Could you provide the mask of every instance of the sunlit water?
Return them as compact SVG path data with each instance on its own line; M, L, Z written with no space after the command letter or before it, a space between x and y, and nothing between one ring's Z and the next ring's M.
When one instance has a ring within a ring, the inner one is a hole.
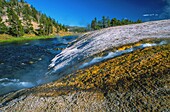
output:
M158 46L163 45L168 43L166 41L162 41L159 43L145 43L138 46L132 46L132 47L125 50L117 50L114 52L109 52L106 56L100 57L96 57L94 58L90 61L82 64L79 68L84 68L92 65L96 63L101 62L105 60L110 59L115 57L120 56L127 53L130 53L138 49L142 49L147 47Z
M114 51L110 50L106 50L105 55L100 57L97 57L93 55L91 56L85 56L87 57L82 56L82 53L78 53L76 57L73 57L72 53L78 50L83 50L78 48L80 47L70 47L73 49L67 49L63 52L55 56L55 58L53 58L51 64L49 66L50 70L47 72L46 76L45 81L47 80L54 81L52 80L57 78L55 77L62 77L67 75L68 74L73 73L77 70L86 68L91 66L109 59L114 58L118 56L120 56L127 53L130 53L139 49L142 49L148 47L156 46L160 46L166 44L170 43L169 42L165 40L160 41L155 43L144 43L138 46L132 46L129 48L122 50L116 50ZM62 62L66 60L70 60L66 63L65 61L64 63ZM83 45L83 47L85 43L86 45L86 42L84 42ZM63 56L65 56L66 57L64 59ZM67 52L67 54L65 55L64 54ZM70 55L67 55L68 54Z
M51 59L56 55L60 53L62 49L66 48L69 44L72 41L78 37L76 36L66 36L68 37L50 39L44 40L38 40L21 43L5 44L1 44L0 47L0 95L2 95L9 92L25 88L28 88L36 86L40 84L39 80L44 77L45 73L48 71L48 67L51 62Z
M108 52L105 56L99 57L90 57L85 59L87 60L81 60L81 53L78 58L79 59L74 59L69 63L67 63L61 71L56 71L55 69L51 69L50 66L53 62L55 56L60 56L60 54L61 50L72 45L72 43L70 43L78 37L76 36L66 36L68 37L50 39L46 40L37 40L29 42L0 45L0 95L1 95L20 89L33 87L38 85L53 81L65 75L72 73L77 70L85 68L101 62L105 60L109 59L128 53L130 53L138 49L140 49L153 46L157 46L167 44L167 41L163 41L156 43L144 43L138 46L133 46L130 48L124 50L108 51ZM56 61L60 64L62 61L59 57ZM74 63L74 66L71 64ZM70 57L68 56L68 58L72 58ZM53 66L55 67L57 64ZM72 65L71 67L68 65ZM50 68L49 70L47 69Z

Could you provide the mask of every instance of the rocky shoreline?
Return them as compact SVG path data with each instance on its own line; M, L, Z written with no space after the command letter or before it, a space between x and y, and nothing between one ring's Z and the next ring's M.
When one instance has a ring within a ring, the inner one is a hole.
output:
M58 55L56 55L49 67L51 69L49 73L60 73L61 77L68 73L64 74L65 70L69 68L71 73L77 69L79 69L75 67L79 67L82 63L80 62L83 60L87 60L87 58L90 58L99 53L115 47L118 47L123 45L137 42L143 39L152 38L169 38L170 36L170 20L164 20L160 21L146 22L145 23L129 25L114 27L104 29L87 33L81 36L72 43L69 47L64 50ZM81 63L78 63L74 60L77 60ZM73 68L72 66L74 66L74 70Z
M85 54L88 53L91 55L102 55L104 51L110 49L114 50L117 45L118 50L123 50L128 48L132 46L138 46L144 43L151 43L164 40L167 41L167 44L159 46L153 46L140 49L136 50L136 51L119 56L112 59L109 59L86 68L75 72L56 81L33 88L11 93L7 95L0 97L0 111L10 112L14 111L31 112L29 111L42 112L53 112L59 111L63 112L74 111L90 111L94 112L101 111L111 112L116 111L155 111L159 112L162 111L166 112L170 111L169 95L170 86L169 82L170 68L170 46L169 41L170 27L170 20L163 20L165 21L160 21L140 24L139 26L148 28L152 26L153 30L153 33L150 29L146 36L137 36L140 38L135 39L135 37L126 39L127 42L123 41L124 35L121 39L121 46L117 44L113 46L108 39L110 35L102 34L100 33L104 31L108 33L111 32L116 29L125 29L133 26L137 27L139 25L125 26L105 29L101 31L98 31L98 36L92 36L93 34L97 35L97 31L90 34L87 34L78 41L68 48L62 51L61 55L63 59L68 58L58 66L55 62L54 69L59 67L64 63L71 60L70 55L76 55L77 52ZM69 51L69 49L73 49L82 42L90 37L93 39L87 44L80 48L80 51ZM94 47L94 46L99 43L103 46ZM94 43L96 39L99 39L97 43ZM94 44L88 49L87 49L89 45ZM99 38L100 36L104 38L101 40ZM139 40L146 38L145 40L139 41ZM104 46L108 44L108 48ZM90 51L94 49L94 53ZM146 39L150 36L151 39ZM154 31L158 31L157 32L156 35ZM118 34L117 34L117 36L123 36ZM161 39L154 39L156 38L163 38ZM105 40L108 43L104 43ZM144 26L147 24L149 26ZM102 47L104 49L99 49Z

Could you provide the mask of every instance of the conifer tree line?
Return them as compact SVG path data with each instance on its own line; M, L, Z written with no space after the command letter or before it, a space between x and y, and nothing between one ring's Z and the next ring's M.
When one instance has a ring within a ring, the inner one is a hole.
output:
M97 20L97 18L94 18L91 22L91 26L90 26L92 30L99 30L99 29L111 27L116 26L125 25L138 23L142 23L142 21L140 20L134 21L127 19L125 19L119 20L115 18L111 19L108 17L103 16L101 20Z
M7 34L18 37L25 35L23 34L28 34L45 35L49 35L55 33L57 33L62 30L63 31L67 31L67 29L64 25L60 24L50 17L46 16L48 15L43 14L35 9L34 7L28 4L23 0L0 0L0 34Z

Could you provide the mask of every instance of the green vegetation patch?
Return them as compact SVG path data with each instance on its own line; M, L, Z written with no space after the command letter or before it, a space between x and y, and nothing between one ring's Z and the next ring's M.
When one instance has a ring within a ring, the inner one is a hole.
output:
M3 34L1 37L0 35L0 43L12 43L19 42L17 43L24 42L33 40L44 39L52 38L56 37L56 35L46 36L37 36L23 37L14 37L6 35L4 35L6 37L3 37Z

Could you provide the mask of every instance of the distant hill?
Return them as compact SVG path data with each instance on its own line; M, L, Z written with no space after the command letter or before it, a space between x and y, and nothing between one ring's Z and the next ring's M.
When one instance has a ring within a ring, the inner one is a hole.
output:
M29 34L44 35L48 35L57 33L60 31L67 31L67 29L64 25L60 24L50 17L47 16L47 15L40 12L35 9L34 7L27 3L23 0L17 1L19 0L0 0L0 34L7 34L18 37L21 36L23 36L25 34Z
M66 26L69 31L77 33L80 33L89 31L88 28L84 27L74 26Z

